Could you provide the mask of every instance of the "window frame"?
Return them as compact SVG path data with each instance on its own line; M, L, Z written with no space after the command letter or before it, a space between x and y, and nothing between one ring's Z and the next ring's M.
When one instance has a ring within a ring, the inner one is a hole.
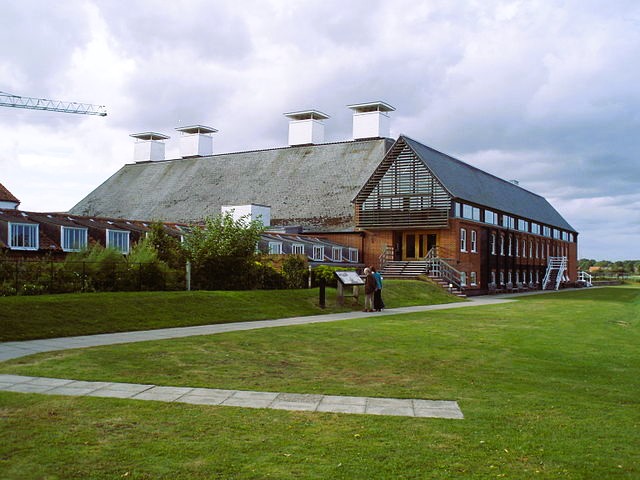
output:
M322 245L313 245L312 256L312 260L315 261L323 261L324 259L324 246ZM319 252L319 254L316 253Z
M465 228L460 228L460 251L466 253L467 251L467 232Z
M130 231L126 230L114 229L106 229L106 248L111 248L123 254L124 255L128 255L130 251ZM113 242L110 237L112 233L115 234L121 234L126 236L126 251L124 251L120 248L119 241L117 245L112 245Z
M88 246L88 228L80 227L63 226L60 227L60 235L61 241L60 243L63 251L68 252L79 252L85 250ZM67 244L66 232L83 232L82 244L79 248L69 247Z
M7 228L8 240L7 245L12 250L35 251L39 250L39 223L8 222L8 230ZM27 237L25 236L25 232L14 232L12 228L17 227L20 229L24 229L28 228L29 230L33 229L35 231L29 233ZM25 237L29 241L27 242L22 241L23 245L15 245L13 240L21 237L24 241ZM25 243L29 243L28 245L24 245Z
M331 257L333 262L342 262L342 248L340 247L332 247L332 257ZM336 258L336 251L337 253L337 257L339 258Z
M273 255L281 255L282 253L282 242L273 241L269 241L268 244L268 254Z

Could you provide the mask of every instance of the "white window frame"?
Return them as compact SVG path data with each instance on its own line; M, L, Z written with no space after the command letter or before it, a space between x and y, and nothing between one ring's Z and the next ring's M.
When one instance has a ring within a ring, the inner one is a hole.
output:
M512 256L513 248L513 240L511 234L508 239L508 256Z
M78 252L86 249L88 245L88 228L77 227L61 226L61 246L64 252ZM68 246L67 239L65 233L67 232L73 232L80 235L82 237L79 246Z
M467 232L465 228L461 228L460 231L460 251L463 252L467 252Z
M124 255L128 254L130 250L130 231L125 230L107 229L106 232L106 248L112 248L118 251ZM111 233L126 236L126 250L123 250L119 244L119 242L114 242L111 238ZM112 243L116 243L116 245L112 245Z
M324 246L320 245L314 245L313 248L312 256L312 260L317 261L323 261L324 259Z
M357 263L359 258L359 252L357 248L349 248L349 261L355 263Z
M277 255L282 254L282 242L278 242L270 241L268 243L268 254L273 255Z
M470 273L470 285L472 286L476 286L477 284L477 273L474 271Z
M522 256L523 258L527 258L527 246L526 239L523 239L522 242Z
M499 273L499 275L500 285L504 285L504 271L501 270Z
M500 255L503 256L504 256L505 252L504 248L505 240L504 242L505 238L504 235L501 235L500 238Z
M340 247L332 247L332 261L335 262L341 262L342 260L342 248Z
M477 231L475 230L471 230L471 252L473 253L477 253Z
M466 280L466 272L460 272L460 282L463 287L467 285Z
M496 244L497 240L496 235L497 234L493 233L491 235L491 254L494 255L496 254Z
M38 251L39 247L39 224L33 223L20 223L8 222L8 246L13 250ZM14 243L14 239L22 239L22 245ZM25 230L31 230L25 237ZM14 231L14 228L22 231L18 232Z
M305 245L301 243L295 243L293 244L292 245L292 254L304 255L305 251Z

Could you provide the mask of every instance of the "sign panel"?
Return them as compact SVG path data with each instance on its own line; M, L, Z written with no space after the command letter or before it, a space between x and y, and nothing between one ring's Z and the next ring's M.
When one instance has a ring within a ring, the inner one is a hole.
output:
M364 280L354 271L336 271L335 274L339 281L344 285L364 285Z

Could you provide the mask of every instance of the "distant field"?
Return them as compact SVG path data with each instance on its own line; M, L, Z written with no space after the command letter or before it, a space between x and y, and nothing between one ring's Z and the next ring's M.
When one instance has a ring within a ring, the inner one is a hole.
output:
M364 296L360 295L360 305L353 305L352 299L347 300L344 307L336 306L336 289L326 289L326 310L319 307L319 292L317 288L309 290L244 291L186 292L129 292L0 297L0 341L22 340L126 331L280 318L356 310L361 308ZM426 282L387 280L384 289L384 298L389 307L446 303L460 301L436 286Z
M0 392L0 477L15 479L50 478L223 479L303 478L440 479L508 478L519 479L640 479L640 288L616 287L522 297L509 304L346 321L41 354L0 364L0 372L79 379L308 393L458 400L466 419L447 420L244 409L112 399L58 397Z

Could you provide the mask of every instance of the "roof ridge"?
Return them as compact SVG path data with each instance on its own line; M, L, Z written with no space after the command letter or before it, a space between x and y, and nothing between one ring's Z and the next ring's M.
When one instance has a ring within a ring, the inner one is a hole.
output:
M474 170L484 175L489 176L504 183L513 187L518 188L530 194L546 200L544 196L540 195L510 181L497 176L482 169L454 157L422 143L406 135L402 134L398 138L403 138L419 145L460 164L467 168Z

